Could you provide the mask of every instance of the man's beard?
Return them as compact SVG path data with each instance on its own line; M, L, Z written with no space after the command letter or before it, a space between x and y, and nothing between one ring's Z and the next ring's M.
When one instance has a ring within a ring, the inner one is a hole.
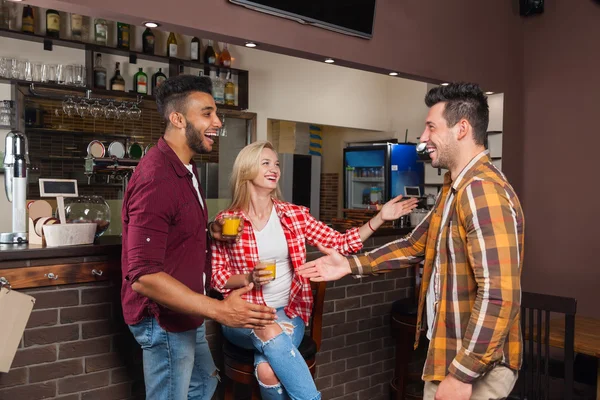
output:
M187 123L185 133L187 145L197 154L202 154L209 153L211 150L207 148L202 139L202 135L199 130L197 130L188 120Z

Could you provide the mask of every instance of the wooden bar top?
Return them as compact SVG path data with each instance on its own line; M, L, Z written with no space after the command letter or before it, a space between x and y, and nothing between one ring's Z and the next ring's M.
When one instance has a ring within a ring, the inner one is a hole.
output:
M98 238L96 243L88 245L65 246L57 247L42 247L41 245L27 244L18 245L0 244L0 262L9 261L21 261L37 259L100 256L118 256L121 251L121 236L107 236Z

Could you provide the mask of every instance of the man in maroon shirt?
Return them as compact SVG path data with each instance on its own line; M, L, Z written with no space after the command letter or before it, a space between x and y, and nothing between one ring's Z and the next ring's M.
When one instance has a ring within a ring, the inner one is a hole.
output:
M164 135L140 162L129 183L124 199L122 213L123 232L122 263L123 280L121 294L124 318L142 349L147 399L167 400L196 399L210 399L216 389L218 376L205 336L204 318L211 318L227 326L259 329L274 321L275 309L248 303L240 297L252 289L252 285L239 289L222 302L205 296L211 274L208 247L206 204L200 190L193 155L211 152L214 137L221 126L211 92L211 79L184 75L168 79L159 87L156 95L158 110L166 120L167 125Z

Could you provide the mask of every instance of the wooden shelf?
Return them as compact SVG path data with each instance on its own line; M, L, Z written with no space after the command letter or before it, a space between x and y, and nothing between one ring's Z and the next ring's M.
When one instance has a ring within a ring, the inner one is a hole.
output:
M115 134L100 132L75 131L65 130L58 130L39 128L26 128L25 133L34 133L43 135L62 134L68 134L86 136L86 135L93 136L97 136L111 138L139 138L144 137L137 135Z
M488 131L487 134L490 135L501 134L504 132L500 131Z
M238 106L217 105L221 109L240 111L249 109L249 91L248 71L229 67L211 65L196 61L173 58L163 55L147 54L139 51L117 48L67 39L50 38L39 34L31 34L0 28L0 36L33 42L43 43L43 49L51 51L54 46L73 48L86 51L85 64L87 82L93 82L93 73L94 53L101 53L128 57L131 64L137 64L137 58L151 61L169 64L169 76L175 76L179 74L183 66L202 69L206 71L212 68L230 72L238 77ZM100 89L94 89L90 87L78 87L54 84L49 84L58 87L84 91L88 89L100 94ZM19 83L35 83L28 81L0 78L0 82ZM153 96L142 95L146 98L154 100ZM106 91L108 95L113 95L114 91ZM36 86L42 84L36 82Z

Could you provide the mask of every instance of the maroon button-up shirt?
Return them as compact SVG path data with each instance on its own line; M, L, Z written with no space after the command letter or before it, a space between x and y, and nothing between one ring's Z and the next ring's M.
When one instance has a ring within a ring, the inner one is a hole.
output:
M125 322L130 325L138 323L145 317L153 316L166 331L180 332L197 328L204 322L202 318L176 313L133 291L131 285L142 275L165 272L198 293L204 293L204 275L205 273L208 287L211 274L209 254L207 250L207 214L206 207L202 207L192 181L192 175L165 141L162 137L157 144L141 160L128 185L124 198L122 212L122 280L121 298Z

